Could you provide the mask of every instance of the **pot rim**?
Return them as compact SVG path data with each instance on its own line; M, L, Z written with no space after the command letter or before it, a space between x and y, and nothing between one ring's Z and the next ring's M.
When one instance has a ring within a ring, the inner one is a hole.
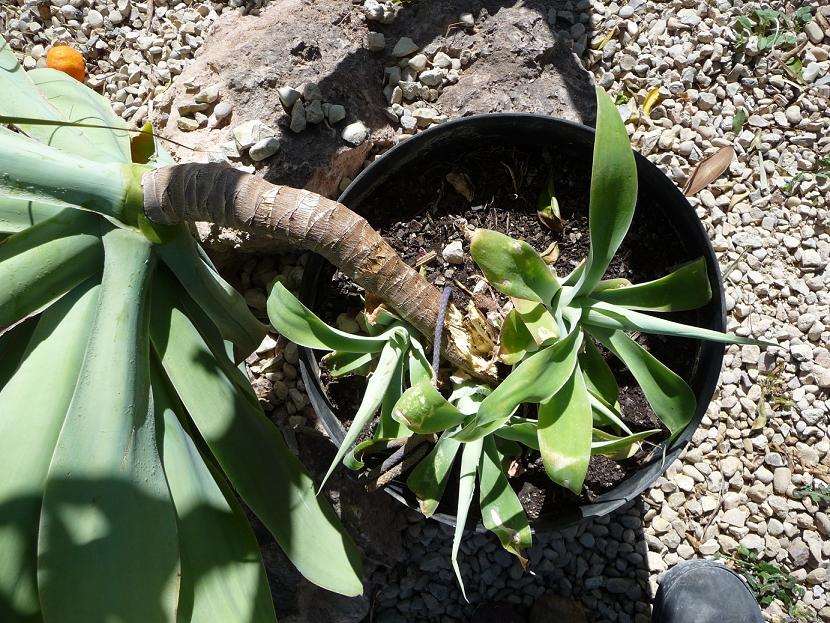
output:
M570 514L559 514L553 517L542 516L530 522L534 533L562 530L592 518L607 515L635 498L652 485L679 456L694 435L717 387L725 349L725 345L703 341L696 362L706 366L694 375L702 375L696 392L697 406L695 416L683 432L669 445L665 439L659 447L663 449L662 457L657 452L634 473L589 503L575 506ZM353 193L369 194L388 177L390 173L418 156L424 146L441 139L449 141L464 135L478 133L476 126L488 127L493 131L513 125L548 126L548 132L576 140L592 149L595 137L594 128L563 119L535 113L486 113L457 118L429 128L394 146L363 170L339 197L347 206ZM691 240L705 258L712 291L712 300L704 309L711 309L706 327L722 331L727 327L722 276L716 256L707 232L694 210L677 186L651 162L635 151L640 187L650 186L668 199L673 208L679 208L684 227L690 230L678 235ZM319 367L312 349L300 348L300 370L312 406L333 444L338 445L343 441L345 431L331 409L322 386ZM325 261L316 255L308 262L301 287L301 298L308 301L308 295ZM387 493L410 509L420 513L417 503L403 482L392 482L384 488ZM455 515L437 512L431 518L448 525L455 526ZM477 533L486 530L479 520L476 526Z

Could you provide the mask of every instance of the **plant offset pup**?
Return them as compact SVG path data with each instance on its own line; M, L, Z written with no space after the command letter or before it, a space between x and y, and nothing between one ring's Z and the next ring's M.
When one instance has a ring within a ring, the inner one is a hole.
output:
M478 479L483 524L498 535L504 547L521 558L521 551L530 544L530 528L522 507L508 480L505 467L522 452L539 454L551 481L580 495L592 453L621 458L634 454L639 443L660 430L632 432L621 417L617 383L598 346L603 345L629 369L651 407L675 439L687 426L697 410L695 395L687 383L626 334L640 332L741 344L761 342L670 321L653 314L695 309L708 303L712 296L705 261L702 257L657 280L639 284L603 277L631 225L637 198L637 168L626 130L614 105L601 89L597 90L597 123L591 180L589 214L590 245L588 257L574 272L561 278L532 247L498 232L480 229L472 235L471 254L491 286L511 299L514 306L502 323L497 357L513 369L499 384L484 383L456 373L451 393L445 398L433 377L413 378L390 412L385 408L380 421L396 420L408 437L440 434L431 452L413 468L406 482L420 500L424 515L431 515L438 506L456 455L461 454L456 536L452 554L453 565L461 581L456 559L460 540ZM387 424L375 430L375 439L357 446L349 456L360 456L379 446L394 447ZM330 343L314 345L273 313L271 323L288 337L306 345L340 351L340 347ZM387 378L379 363L368 384L375 389ZM352 427L370 423L372 413L362 408ZM288 307L275 301L292 297L288 292L275 290L271 297L275 308ZM362 373L371 373L372 359L364 358ZM346 443L352 443L359 432L350 430ZM346 460L351 467L362 466L362 460ZM349 448L342 447L338 456L343 456Z

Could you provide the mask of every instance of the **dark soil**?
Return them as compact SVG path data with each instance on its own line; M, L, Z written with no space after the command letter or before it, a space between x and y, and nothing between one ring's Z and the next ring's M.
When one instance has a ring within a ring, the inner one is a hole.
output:
M590 182L590 153L586 161L561 152L530 153L511 147L496 147L458 155L450 161L435 161L419 173L391 180L374 192L371 203L361 206L359 210L411 266L431 251L437 256L426 265L427 278L437 286L454 286L453 302L465 305L481 274L469 256L469 244L464 233L479 227L494 229L523 240L542 253L556 242L561 253L555 265L560 277L569 273L587 256L589 240L587 213ZM681 263L695 259L642 188L634 219L627 236L606 274L606 278L624 277L635 283L659 278ZM594 455L581 497L551 484L536 452L524 457L521 474L511 480L529 517L562 513L562 509L590 501L636 472L646 452L622 462ZM668 432L650 409L638 385L621 363L603 349L620 386L620 405L623 418L634 431L660 427L667 438ZM636 341L687 381L692 377L698 348L697 341L639 334ZM356 312L361 308L360 290L338 273L326 288L316 310L330 322L342 311ZM357 408L365 381L361 378L329 380L326 389L339 417L350 418ZM536 213L537 198L551 171L564 225L561 234L541 225ZM452 240L462 240L466 260L460 265L451 265L442 260L441 251ZM445 178L450 171L467 175L474 198L469 202ZM499 294L487 291L474 297L480 310L493 310L507 300ZM696 312L663 316L688 324L696 324ZM450 487L444 497L451 501L454 496ZM444 508L443 512L454 513L454 508Z

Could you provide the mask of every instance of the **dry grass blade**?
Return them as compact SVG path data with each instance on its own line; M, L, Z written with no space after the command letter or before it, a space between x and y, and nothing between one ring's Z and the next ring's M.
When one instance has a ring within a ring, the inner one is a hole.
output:
M707 186L723 174L728 168L735 155L735 152L732 146L724 146L711 156L701 161L695 168L689 177L682 192L687 196L694 195Z

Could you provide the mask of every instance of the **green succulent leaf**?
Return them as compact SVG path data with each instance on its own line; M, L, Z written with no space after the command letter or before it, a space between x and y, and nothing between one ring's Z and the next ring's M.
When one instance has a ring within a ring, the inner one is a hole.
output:
M176 621L180 623L223 623L234 619L248 623L276 623L276 618L265 571L255 536L242 510L221 475L205 463L193 441L182 426L183 410L169 388L157 361L152 367L153 398L157 421L162 427L162 460L176 514L181 560L181 584Z
M174 290L155 287L152 298L151 334L153 346L161 361L167 375L199 432L224 473L245 502L274 536L286 555L303 575L315 584L339 593L352 596L362 593L359 557L355 545L343 531L333 510L315 494L313 481L287 447L279 431L267 418L254 397L232 380L241 372L225 358L217 359L192 322L180 308Z
M619 410L618 405L610 405L604 399L589 388L588 391L589 399L593 412L593 420L595 425L604 426L613 426L615 429L623 431L630 435L632 432L622 419Z
M554 317L542 303L536 303L522 299L514 298L513 301L515 310L519 315L525 327L531 335L537 346L542 347L550 344L560 338L560 332Z
M40 621L37 585L37 556L38 524L46 477L55 447L77 382L98 303L101 287L88 281L70 292L38 318L30 320L0 338L1 366L8 360L19 361L20 367L0 392L0 494L0 594L0 621Z
M135 172L131 165L108 162L98 162L64 152L0 126L0 170L3 174L0 178L0 195L20 199L63 206L82 207L126 222L129 212L136 207L128 202L129 194L133 189Z
M616 406L619 395L619 386L610 368L598 348L591 339L584 339L583 344L583 350L579 355L578 359L587 387L611 406Z
M482 402L475 418L465 426L455 437L461 441L473 441L493 432L502 426L521 403L545 401L559 391L570 377L576 364L578 351L582 341L582 331L576 330L563 339L530 356L517 366Z
M451 563L464 598L468 601L458 562L458 554L462 537L466 526L469 509L473 499L475 489L477 469L481 458L483 447L483 438L463 445L462 453L455 527L454 532L451 557Z
M175 516L157 447L156 426L150 395L147 284L153 265L150 245L143 237L127 229L111 229L103 235L105 262L99 304L76 387L48 470L40 521L38 543L38 586L44 621L81 622L112 620L135 621L175 621L179 589L179 562ZM76 583L66 578L84 578Z
M495 438L491 435L484 438L479 468L480 488L480 505L483 525L498 537L505 550L518 557L524 567L527 562L521 553L532 545L532 537L528 519L517 495L510 485L502 465L502 458L497 448Z
M348 375L355 375L366 376L370 372L371 364L377 357L377 353L358 353L333 351L324 356L321 362L324 362L329 373L334 378L339 378Z
M403 442L407 438L374 438L366 440L354 446L345 456L342 463L348 468L355 471L363 469L365 465L362 459L364 456L388 451L391 447L390 442Z
M592 454L600 454L618 460L623 460L633 455L639 447L639 442L653 435L661 433L660 429L652 429L635 433L622 437L613 435L594 428L591 449Z
M321 491L334 470L358 438L360 434L371 421L373 416L381 406L385 395L394 379L400 379L400 373L399 362L405 355L408 348L408 335L400 328L390 329L392 335L381 351L377 366L368 380L362 401L342 442L331 464L320 485Z
M392 329L378 336L359 336L341 331L326 324L280 283L276 283L268 299L267 308L269 319L276 330L290 340L301 346L322 350L362 353L375 353L381 351L390 339Z
M500 438L516 442L535 450L539 451L538 430L538 421L520 418L514 416L509 422L494 432L494 435Z
M708 329L678 323L632 310L602 302L586 300L583 307L587 312L584 322L588 325L610 329L626 331L634 331L705 340L729 344L749 344L778 347L773 343L740 336L726 334Z
M54 121L66 121L62 114L49 102L30 77L33 72L27 72L23 70L9 44L0 35L0 92L4 93L0 101L0 116L35 118ZM79 128L67 126L49 126L22 123L14 124L30 136L46 144L70 154L101 162L111 161L110 155L101 151ZM78 83L83 88L87 88Z
M407 361L406 356L402 356L398 360L391 379L382 399L381 406L381 416L374 437L378 439L383 438L398 438L412 436L412 431L392 416L393 410L403 393L404 371Z
M706 268L705 258L701 257L679 268L670 274L654 281L610 289L594 290L589 296L593 299L631 309L662 312L681 311L699 308L711 301L711 289Z
M417 497L420 509L424 516L431 517L437 509L448 481L451 469L461 443L452 438L448 433L444 433L427 456L419 462L410 474L407 480L407 486Z
M641 387L646 398L655 413L670 430L673 438L683 431L694 416L696 408L696 399L694 393L684 380L668 368L623 332L592 326L588 331L625 364Z
M0 334L0 371L0 392L14 374L21 362L38 321L38 316L32 316L1 333Z
M477 229L473 234L471 244L471 256L492 286L504 294L549 305L559 288L559 284L551 270L538 253L528 244L495 231L484 229Z
M625 126L616 107L603 89L597 86L597 113L590 192L589 215L590 249L585 266L575 287L574 297L584 295L594 290L617 251L629 228L637 201L638 181L636 164Z
M101 259L100 220L94 215L73 210L59 215L12 236L0 244L0 282L4 286L0 290L0 330L49 305L66 292L100 271Z
M133 135L130 140L130 146L131 160L133 163L146 164L154 168L170 165L176 165L175 161L163 145L160 139L155 133L153 125L147 121L142 128L141 132Z
M49 219L55 216L65 208L59 205L41 202L37 202L11 197L0 196L0 233L17 233Z
M48 68L39 68L27 72L28 76L47 100L60 114L62 119L70 123L77 122L92 125L105 125L115 129L79 127L74 128L86 137L97 149L95 160L131 163L130 139L126 122L119 116L114 113L108 100L82 83L63 72ZM49 128L50 133L63 132L64 128Z
M528 352L537 350L537 345L516 309L512 309L503 321L499 345L499 357L501 361L508 365L513 365L519 362ZM541 305L537 306L543 309Z
M209 317L219 330L223 338L234 343L242 354L240 360L245 358L259 346L267 331L267 327L258 321L251 313L243 297L214 270L203 261L197 249L197 244L188 233L185 225L177 228L170 239L157 247L159 255L176 276L181 284L193 300Z
M406 390L393 408L392 417L412 431L421 434L440 432L454 427L461 423L467 416L445 399L429 381L423 381L418 384Z
M410 347L407 356L407 367L410 387L425 381L431 381L433 377L433 370L421 344L414 336L410 336Z
M581 370L576 365L571 376L561 389L548 400L539 404L538 417L538 435L540 451L545 469L552 481L568 489L578 496L581 492L590 460L593 422L590 401Z

